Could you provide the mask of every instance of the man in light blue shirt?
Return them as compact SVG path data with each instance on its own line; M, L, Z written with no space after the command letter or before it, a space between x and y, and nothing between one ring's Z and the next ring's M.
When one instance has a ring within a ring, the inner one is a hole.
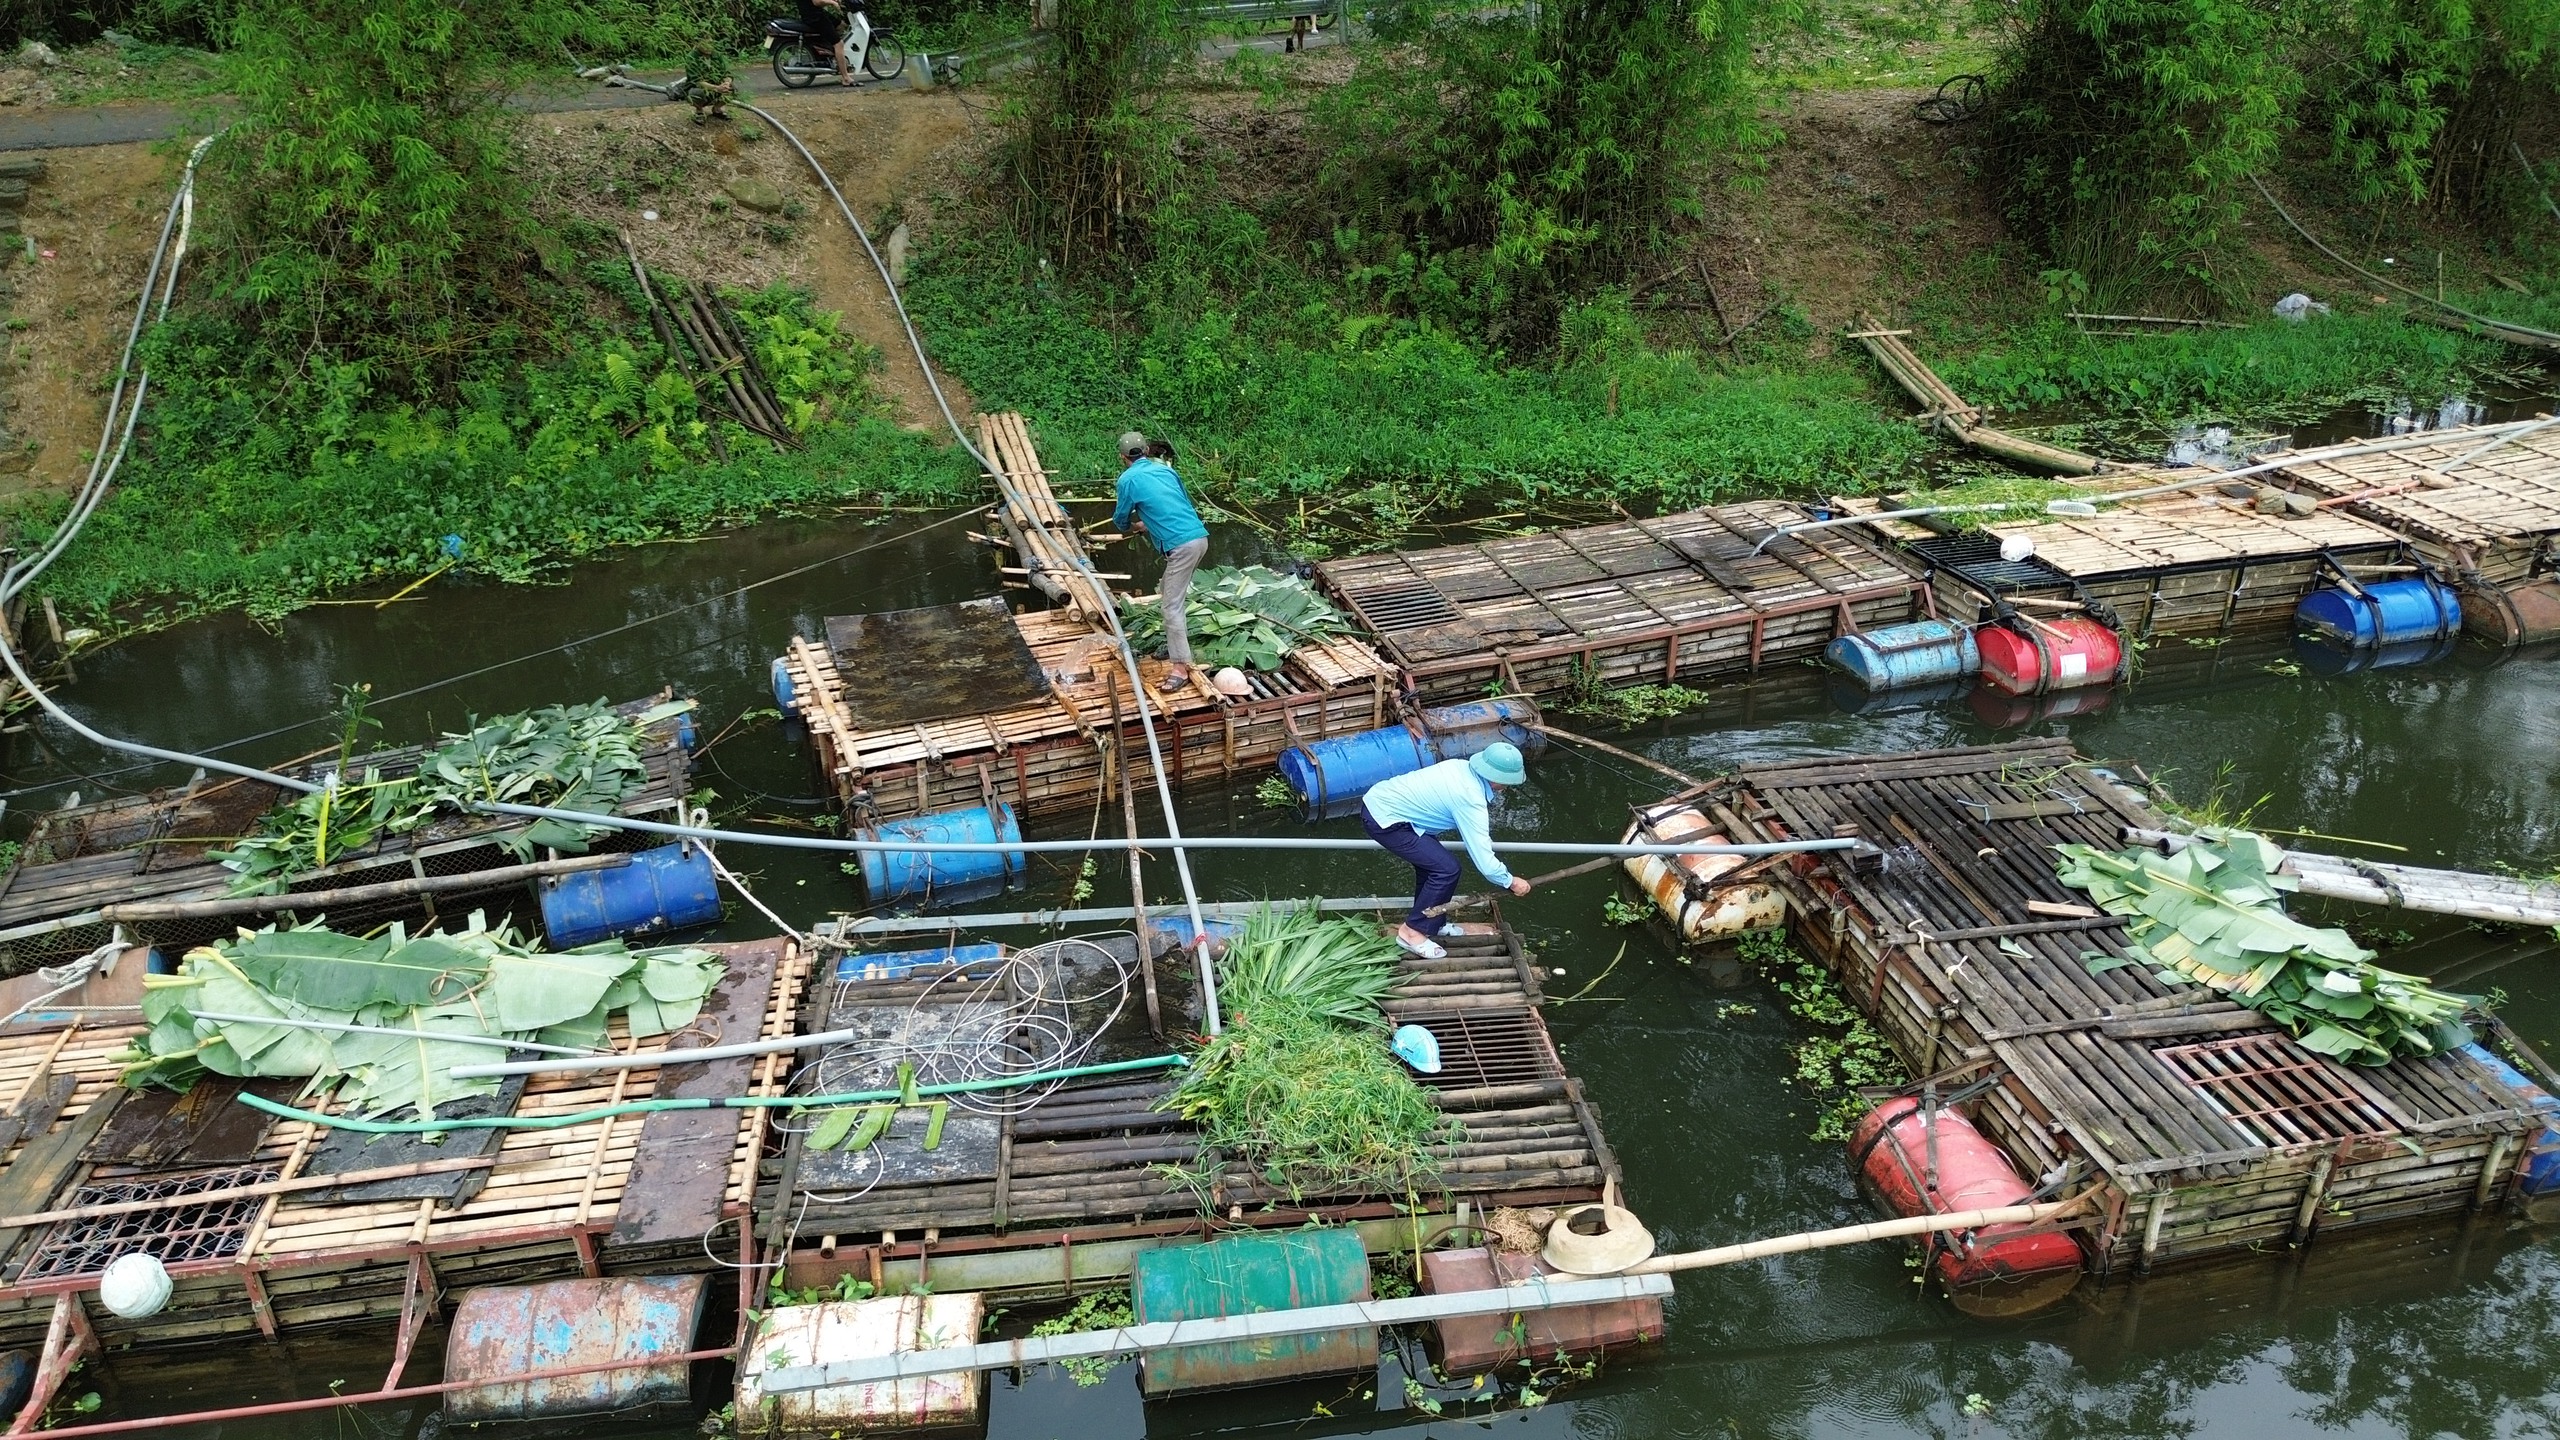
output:
M1185 689L1190 682L1192 657L1187 628L1187 591L1208 547L1208 533L1176 472L1164 461L1150 457L1147 436L1133 430L1120 437L1119 447L1126 466L1115 484L1114 528L1125 534L1145 534L1165 559L1160 591L1169 665L1157 688L1169 693Z
M1498 741L1469 759L1445 761L1374 785L1365 793L1360 811L1364 829L1373 841L1415 866L1418 886L1411 910L1395 934L1400 949L1430 960L1447 955L1436 939L1446 918L1433 912L1455 896L1461 866L1436 837L1443 832L1456 830L1475 865L1488 881L1521 896L1530 892L1530 882L1512 875L1491 848L1488 809L1499 788L1525 782L1525 764L1518 748Z

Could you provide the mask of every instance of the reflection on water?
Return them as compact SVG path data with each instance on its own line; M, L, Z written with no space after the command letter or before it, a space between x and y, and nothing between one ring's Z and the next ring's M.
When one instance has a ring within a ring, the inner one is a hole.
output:
M2542 1237L2495 1222L2351 1242L2332 1236L2305 1254L2082 1293L2056 1312L2010 1325L1966 1321L1914 1286L1898 1250L1822 1252L1682 1278L1662 1347L1493 1428L1525 1437L2481 1435L2550 1433L2560 1422L2560 1259ZM386 741L411 741L472 714L676 686L703 698L703 769L723 819L807 824L818 806L808 760L768 717L767 664L793 630L814 636L824 615L948 603L993 591L992 562L927 516L871 527L804 523L636 552L554 589L436 586L419 602L311 610L271 630L222 619L91 656L67 698L97 724L195 748L323 714L335 684L365 679L386 695L674 610L674 616L385 705ZM1694 774L1757 761L2061 734L2120 771L2138 766L2192 800L2217 783L2266 824L2406 846L2411 863L2549 870L2560 837L2560 671L2542 656L2499 660L2471 646L2433 664L2322 676L2279 673L2290 650L2276 641L2151 648L2137 684L1986 716L1961 693L1842 712L1810 667L1719 688L1704 710L1611 740ZM1566 995L1608 972L1590 997L1551 1012L1567 1063L1585 1078L1627 1170L1629 1201L1672 1249L1866 1219L1838 1147L1808 1140L1815 1107L1789 1083L1797 1029L1763 979L1727 969L1720 989L1645 928L1612 928L1600 914L1614 879L1594 874L1545 888L1510 908ZM1224 1434L1474 1433L1410 1409L1395 1360L1376 1377L1143 1406L1126 1367L1092 1390L1047 1373L993 1382L995 1440L1109 1440ZM378 1335L116 1362L97 1383L113 1414L379 1382L385 1342ZM2535 1045L2560 1050L2560 971L2550 940L2332 906L2323 913L2386 945L2385 962L2508 990L2508 1015ZM1497 833L1607 839L1667 783L1620 760L1564 749L1505 800ZM1205 899L1391 891L1406 872L1369 854L1214 855L1196 862ZM174 780L50 736L60 760L20 735L5 756L18 817L63 791ZM772 851L731 856L795 926L860 901L857 883L819 854ZM1249 783L1183 797L1183 828L1201 833L1307 834L1306 821L1259 805ZM387 1440L416 1433L425 1409L224 1426L234 1440ZM1039 856L1022 906L1062 903L1073 868ZM236 751L266 759L314 748L324 737L301 728ZM801 566L807 574L740 595L743 582ZM1083 834L1080 816L1032 825L1038 835Z

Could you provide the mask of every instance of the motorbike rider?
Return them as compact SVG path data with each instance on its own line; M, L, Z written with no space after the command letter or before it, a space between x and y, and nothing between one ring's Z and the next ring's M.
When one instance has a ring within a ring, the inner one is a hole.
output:
M840 85L853 86L856 82L851 70L851 58L842 42L846 12L844 0L797 0L798 17L813 50L830 55Z

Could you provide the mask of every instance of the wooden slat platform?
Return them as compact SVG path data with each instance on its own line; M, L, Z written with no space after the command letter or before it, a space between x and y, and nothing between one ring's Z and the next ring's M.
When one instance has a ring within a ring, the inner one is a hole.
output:
M796 636L783 658L821 769L838 803L874 822L1002 801L1029 815L1091 807L1097 798L1117 798L1117 755L1130 756L1142 787L1153 781L1139 714L1142 704L1154 722L1172 782L1219 779L1268 765L1291 743L1396 723L1390 669L1367 645L1349 637L1299 648L1276 673L1252 672L1250 698L1227 698L1200 682L1173 696L1156 689L1165 662L1141 658L1146 689L1136 695L1110 641L1064 610L1017 613L1024 641L1053 685L1048 699L984 714L892 728L861 729L841 704L837 660L824 645Z
M315 1192L276 1195L234 1206L207 1221L204 1206L156 1212L156 1230L197 1225L196 1258L169 1264L178 1286L170 1306L144 1322L119 1321L93 1305L90 1321L108 1346L145 1345L294 1330L333 1320L398 1318L413 1256L424 1255L442 1287L597 1274L602 1266L700 1271L716 1264L703 1239L725 1220L744 1217L768 1112L726 1109L649 1115L648 1121L683 1117L718 1145L713 1184L653 1196L649 1229L626 1244L609 1241L625 1203L661 1169L635 1166L655 1145L641 1116L609 1117L554 1129L509 1130L476 1194L449 1212L433 1198L362 1203L305 1203ZM121 1093L112 1060L138 1027L106 1025L0 1035L0 1111L13 1102L48 1057L55 1071L77 1076L75 1097L53 1129L63 1131ZM732 967L723 992L765 1037L790 1033L809 961L786 941L717 946ZM29 1274L55 1225L28 1233L0 1261L0 1345L40 1343L57 1291L96 1290L95 1269ZM536 1076L515 1111L520 1116L565 1115L658 1094L660 1073L642 1068L617 1075ZM296 1178L324 1127L280 1119L270 1126L249 1171L258 1179ZM98 1163L65 1176L48 1200L58 1207L76 1188L169 1178ZM757 1059L730 1093L778 1094L788 1074L788 1056ZM611 1036L617 1049L651 1051L704 1040L696 1033L632 1042L617 1016ZM735 1229L711 1237L720 1255L735 1251Z
M2440 431L2438 442L2376 455L2335 458L2338 447L2303 451L2278 473L2294 488L2340 502L2338 506L2410 539L2432 562L2490 585L2508 586L2552 570L2560 529L2560 427L2539 431L2502 445L2447 473L2442 468L2498 438L2477 426Z
M2354 1068L2304 1050L2264 1018L2202 987L2168 984L2142 964L2091 974L2083 955L2124 953L2125 928L2117 918L2058 919L2026 909L2030 901L2081 906L2086 897L2059 882L2051 846L2071 840L2115 849L2125 828L2157 821L2060 741L1751 767L1662 808L1695 808L1740 840L1857 834L1885 852L1881 867L1806 855L1773 873L1788 896L1797 940L1831 969L1916 1075L1998 1076L1971 1114L2031 1180L2071 1167L2075 1184L2102 1180L2109 1190L2103 1222L2088 1238L2101 1273L2306 1239L2319 1230L2460 1210L2504 1195L2512 1163L2541 1124L2479 1067L2457 1055Z
M1115 603L1106 583L1092 577L1090 554L1076 523L1055 496L1048 472L1037 453L1025 417L1016 412L997 412L980 417L980 447L996 469L989 476L1001 497L993 515L1032 586L1092 625L1100 626Z
M1809 518L1801 507L1765 500L1476 544L1330 560L1317 567L1322 585L1359 620L1427 702L1478 697L1489 683L1541 697L1567 694L1585 671L1609 685L1707 679L1813 655L1838 634L1917 618L1928 606L1926 587L1870 540L1834 530L1780 538L1753 552L1773 528Z
M785 1217L804 1248L827 1236L854 1245L928 1229L940 1250L1049 1250L1137 1234L1170 1233L1201 1214L1201 1194L1166 1177L1159 1167L1194 1164L1201 1156L1190 1124L1154 1109L1173 1083L1169 1076L1102 1077L1066 1087L1004 1121L996 1159L955 1180L906 1180L890 1172L861 1194L830 1194L804 1177L796 1157L768 1161L759 1212ZM1426 1080L1438 1105L1465 1129L1439 1152L1445 1188L1417 1197L1430 1208L1463 1196L1485 1204L1547 1204L1594 1197L1619 1171L1579 1082L1565 1072L1538 1010L1544 1002L1535 960L1498 912L1487 905L1443 937L1451 954L1436 963L1404 957L1398 987L1385 1008L1395 1020L1427 1024L1442 1041L1445 1070ZM1315 1213L1335 1218L1391 1213L1406 1196L1347 1193L1293 1198L1248 1168L1230 1166L1214 1172L1212 1206L1234 1224L1292 1225ZM912 1007L940 972L920 972L900 981L852 981L838 1005ZM829 1022L814 1005L803 1031ZM796 1194L783 1193L783 1176L793 1176ZM837 987L818 986L813 1001Z
M1960 535L1940 535L1907 520L1878 521L1872 527L1931 577L1940 613L1972 624L1990 616L1986 587L2006 596L2093 600L2124 633L2137 638L2289 631L2299 600L2323 580L2322 555L2348 565L2383 565L2398 557L2400 540L2379 526L2329 508L2308 517L2276 517L2210 491L2164 495L2104 508L2094 517L1999 520ZM2174 481L2180 476L2115 477L2090 486L2092 495ZM2027 561L2000 562L1997 546L2013 536L2032 543L2034 554ZM1847 497L1833 503L1846 514L1874 513L1887 508L1880 500Z
M112 928L99 917L100 906L117 903L216 899L228 894L235 875L207 855L241 836L284 797L274 785L236 779L44 814L31 833L20 863L0 880L0 975L58 963L85 954L108 939ZM422 876L452 876L521 863L498 843L526 829L525 822L452 815L400 836L390 836L294 879L291 891L335 889ZM531 895L520 878L490 888L369 902L336 910L330 918L341 926L365 929L388 923L467 915L473 909ZM652 728L642 747L648 780L617 812L632 817L662 816L680 806L692 790L689 757L674 719ZM226 916L202 919L139 922L126 932L165 950L181 950L231 933L241 923L265 924L263 917ZM414 771L424 750L414 746L362 756L351 764L359 773L369 765L391 779ZM664 842L637 832L613 832L591 841L595 852L637 851ZM663 692L616 708L633 715L670 697Z

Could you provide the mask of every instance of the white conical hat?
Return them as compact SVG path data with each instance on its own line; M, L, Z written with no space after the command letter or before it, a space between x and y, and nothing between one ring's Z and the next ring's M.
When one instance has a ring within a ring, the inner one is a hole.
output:
M1596 1276L1618 1273L1650 1257L1655 1251L1655 1239L1630 1210L1604 1203L1578 1206L1562 1212L1550 1228L1542 1257L1548 1265L1563 1273Z

